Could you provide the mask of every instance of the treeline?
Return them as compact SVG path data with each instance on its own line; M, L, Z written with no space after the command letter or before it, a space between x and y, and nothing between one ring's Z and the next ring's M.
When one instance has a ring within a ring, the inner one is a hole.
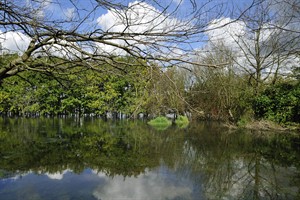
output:
M276 82L272 81L267 81L258 88L254 87L247 75L237 73L232 67L212 68L195 68L191 71L176 67L162 68L154 64L150 64L142 60L137 61L129 58L119 58L124 64L117 67L102 65L103 71L90 69L74 68L54 74L50 71L46 73L40 73L32 71L26 71L18 75L3 79L0 90L0 111L1 115L20 116L31 116L84 115L120 118L124 117L135 118L142 116L150 117L169 114L189 115L194 118L221 120L235 123L252 119L269 119L281 123L300 121L300 88L298 72L294 72L293 77L278 78ZM9 58L3 56L1 62L6 62Z
M178 94L183 88L175 88L168 75L155 65L151 65L142 60L133 60L129 58L120 58L119 62L124 64L119 66L104 65L97 68L97 70L90 69L76 68L68 69L68 66L59 72L54 74L50 71L41 73L32 71L27 71L22 73L17 76L13 76L2 81L0 93L0 111L2 115L17 116L40 116L75 115L79 116L84 115L119 118L126 117L136 118L141 114L144 116L153 115L157 116L171 112L180 113L187 111L186 107L180 99L182 95ZM2 62L8 62L13 55L2 56ZM45 58L36 58L39 59L47 59Z

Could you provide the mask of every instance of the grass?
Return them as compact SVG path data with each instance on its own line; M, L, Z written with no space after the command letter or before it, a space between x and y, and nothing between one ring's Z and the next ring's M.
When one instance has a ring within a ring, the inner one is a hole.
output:
M165 117L161 116L160 117L156 117L156 118L149 121L148 124L154 127L155 129L160 130L164 130L168 128L172 123L173 122ZM179 115L177 119L175 120L175 124L180 128L185 128L187 127L189 123L189 119L185 116L183 116Z
M160 117L156 117L156 118L149 121L148 124L159 130L164 130L168 128L172 123L172 122L165 117L161 116Z
M148 124L151 125L170 125L173 123L165 117L161 116L160 117L156 117L156 118L149 121Z
M189 122L188 117L180 115L179 115L177 119L176 118L175 123L178 127L182 128L186 128L188 126Z

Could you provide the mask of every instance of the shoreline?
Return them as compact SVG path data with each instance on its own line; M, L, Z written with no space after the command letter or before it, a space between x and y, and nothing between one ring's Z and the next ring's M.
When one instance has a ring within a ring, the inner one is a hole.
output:
M240 126L236 124L229 124L225 123L224 125L228 128L233 129L244 129L262 131L271 131L286 132L288 131L300 133L300 124L288 125L281 125L275 122L268 120L253 120L255 121L248 122L245 124Z

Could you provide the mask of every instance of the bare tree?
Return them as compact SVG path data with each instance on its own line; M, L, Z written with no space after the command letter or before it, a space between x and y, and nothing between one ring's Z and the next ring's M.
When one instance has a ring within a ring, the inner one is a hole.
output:
M278 14L275 23L272 25L278 29L282 30L282 37L283 39L279 42L289 44L283 49L280 50L282 51L289 52L289 54L294 56L294 57L299 60L295 63L293 67L294 69L298 69L300 68L299 64L300 54L300 42L299 44L300 36L300 1L298 0L285 0L281 1L277 0L272 0L275 2L276 8L275 10L279 13Z
M293 41L289 39L287 40L283 29L276 28L273 24L275 23L278 13L273 11L275 4L270 1L262 1L261 3L251 9L241 18L245 26L245 34L238 37L234 37L237 45L242 53L240 55L245 59L244 62L236 62L241 68L249 74L249 83L251 83L256 91L261 87L262 83L272 78L274 83L278 77L278 73L284 71L283 67L287 67L283 63L290 58L290 53L286 49L293 46Z
M291 16L287 15L283 16L281 12L278 8L279 5L283 6L281 2L273 0L259 0L254 3L252 7L245 11L244 9L240 9L239 12L244 14L237 20L227 18L223 18L213 21L210 26L210 32L214 32L210 42L209 48L215 48L220 41L224 43L227 47L231 49L230 54L234 51L234 60L238 70L249 75L249 84L252 85L256 92L258 92L260 88L267 80L275 83L279 74L283 74L289 71L288 67L293 65L296 61L295 56L298 47L300 34L295 31L291 34L296 22L293 13ZM224 23L224 28L215 31L214 26L219 27Z
M0 67L0 81L7 77L15 75L27 70L51 74L60 73L66 73L69 68L80 66L102 71L107 70L100 67L108 64L115 68L125 63L118 58L129 56L133 58L158 62L163 65L171 65L183 63L193 63L190 54L194 49L193 44L200 42L203 34L209 21L224 14L225 8L218 6L218 1L208 1L200 4L193 0L185 1L185 9L191 9L185 12L181 8L182 1L137 1L129 3L125 1L91 0L25 0L1 0L0 5L0 42L4 43L9 41L9 37L14 41L15 55L7 58L7 62ZM2 43L1 49L2 55L14 53Z

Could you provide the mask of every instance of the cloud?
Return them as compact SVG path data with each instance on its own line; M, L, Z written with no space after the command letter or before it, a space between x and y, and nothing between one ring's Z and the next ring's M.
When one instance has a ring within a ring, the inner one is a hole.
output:
M126 54L126 52L115 46L118 46L128 48L137 52L150 50L150 48L154 49L154 43L156 47L162 44L167 42L167 35L171 33L175 33L182 30L183 25L180 21L175 18L171 18L154 7L144 2L136 1L129 3L127 9L111 9L106 13L100 16L97 20L98 24L104 32L113 33L135 33L130 37L123 37L119 35L115 35L115 39L114 37L106 40L114 45L104 44L100 44L99 47L103 52L113 52L116 54Z
M0 39L1 49L2 53L21 53L25 51L28 47L29 44L31 40L31 38L27 36L20 32L14 31L10 31L4 33L0 32Z
M37 56L38 55L50 55L60 57L70 58L71 59L75 57L81 57L82 55L81 51L87 51L87 49L86 48L82 48L77 44L73 42L69 42L64 40L56 40L56 42L55 43L53 39L49 41L54 43L50 45L46 45L36 50L33 54ZM0 54L9 54L16 53L20 55L26 51L28 47L31 40L31 38L20 32L16 31L9 31L4 33L0 31Z
M59 180L63 179L64 174L69 173L67 172L71 172L71 170L65 170L61 172L51 173L45 173L46 176L48 176L48 178L52 179Z
M37 56L39 55L46 56L48 55L63 58L73 59L75 58L84 57L83 52L87 52L89 50L85 48L80 46L75 42L68 42L70 41L55 39L57 40L52 39L48 42L51 43L52 41L52 44L46 45L43 46L35 51L34 50L34 55Z
M150 55L155 56L180 57L182 53L180 46L174 44L175 40L171 41L167 36L167 34L180 32L186 27L180 20L173 18L147 3L139 1L130 2L125 9L110 9L104 14L97 18L97 23L101 28L103 32L108 33L100 42L94 43L89 43L90 47L88 48L101 55L127 55L129 50L140 56ZM70 22L77 14L75 8L66 6L58 8L53 0L48 0L34 3L33 1L28 0L23 4L30 8L35 8L36 15L40 18L50 16L54 19L63 19ZM0 44L1 42L3 47L8 52L14 52L21 53L26 50L31 39L20 32L13 31L1 34ZM73 43L65 43L59 40L59 44L48 45L35 51L36 54L49 54L57 56L70 57L70 58L81 54L76 50L83 48ZM130 36L122 36L121 33L135 33Z
M241 21L234 21L233 19L227 18L220 18L212 21L208 27L206 33L211 43L216 44L221 42L222 43L226 46L232 48L230 49L235 49L239 47L238 45L239 39L240 37L244 37L247 32L245 23Z
M136 177L127 177L125 180L123 176L116 176L112 179L106 178L106 183L104 186L102 185L93 192L94 197L98 199L105 200L109 200L120 199L124 200L135 199L151 200L156 199L182 199L180 198L188 199L192 199L192 188L189 188L185 183L184 185L184 180L181 180L181 184L169 182L171 181L166 177L161 176L156 173L152 172L147 172L149 173L139 175ZM99 177L103 178L102 173Z
M160 11L152 6L144 2L135 1L128 4L128 9L119 10L113 9L109 10L106 14L101 15L97 20L98 24L102 27L104 31L118 32L135 33L141 33L139 34L148 33L164 33L174 31L175 26L179 23L175 18L171 18L166 16Z
M206 33L208 37L210 43L216 44L221 43L227 47L233 50L239 50L242 46L242 48L249 49L254 48L254 44L256 35L255 31L247 29L247 25L244 21L236 20L229 18L220 18L212 21L208 27ZM262 25L260 30L259 37L259 42L263 45L267 46L270 40L272 40L272 36L281 33L275 29L273 25L267 23Z

